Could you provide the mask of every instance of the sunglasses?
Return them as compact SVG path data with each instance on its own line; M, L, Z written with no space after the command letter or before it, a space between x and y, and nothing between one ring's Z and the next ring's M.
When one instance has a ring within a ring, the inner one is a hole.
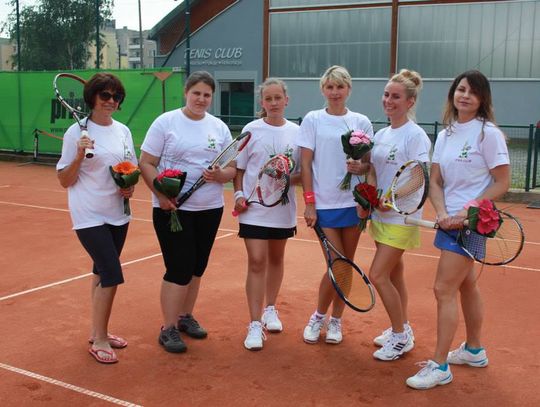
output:
M124 94L120 93L117 93L113 94L107 91L102 91L98 93L98 94L101 100L106 101L110 100L112 98L114 102L121 102L124 98Z

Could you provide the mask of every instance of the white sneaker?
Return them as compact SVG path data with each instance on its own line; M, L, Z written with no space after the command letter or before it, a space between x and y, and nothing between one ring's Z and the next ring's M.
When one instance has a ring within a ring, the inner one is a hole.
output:
M375 345L379 346L383 346L388 339L391 335L392 331L392 327L391 327L383 331L381 335L377 336L373 341ZM405 325L404 323L404 328L405 332L407 332L412 339L413 343L415 339L413 331L411 326L407 323Z
M331 317L328 323L325 342L331 344L337 344L341 343L343 339L341 327L341 323L340 319L338 319Z
M264 312L262 316L261 321L264 327L270 332L277 333L283 330L282 322L280 320L278 316L278 312L274 306L267 306L264 310Z
M464 364L475 367L486 367L488 364L488 360L487 355L485 349L482 349L479 353L475 354L465 349L466 344L467 343L463 342L458 349L456 349L448 353L447 362L451 364L461 365Z
M427 361L418 363L422 368L416 375L409 377L406 381L407 385L415 389L429 389L439 385L444 385L449 383L454 379L449 366L448 366L446 371L440 370L438 364L431 360Z
M244 346L249 350L255 351L263 349L263 341L266 337L263 331L263 327L261 322L257 321L252 321L248 327L248 333L246 338L244 342Z
M321 330L324 325L324 318L318 318L314 315L312 315L307 325L304 330L303 337L304 341L307 343L313 344L318 342Z
M382 347L373 353L373 356L377 359L385 361L389 361L397 359L405 353L408 352L414 348L414 343L411 338L406 332L406 338L403 340L398 339L398 334L391 334L387 341Z

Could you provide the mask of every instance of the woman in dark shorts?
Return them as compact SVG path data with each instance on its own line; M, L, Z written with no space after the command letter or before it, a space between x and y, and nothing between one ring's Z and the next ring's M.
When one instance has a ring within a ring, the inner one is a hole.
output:
M284 111L288 101L286 86L283 81L270 77L260 87L259 93L261 108L261 118L246 125L243 131L250 131L253 137L237 159L237 174L234 181L235 191L235 210L239 213L240 229L239 236L244 239L248 256L248 266L246 286L246 292L250 317L247 336L244 342L245 347L250 350L260 350L263 346L264 335L263 328L271 332L281 332L283 328L276 307L276 301L284 273L284 255L287 239L293 236L296 230L296 205L294 188L290 188L288 194L289 204L268 208L255 204L245 207L245 200L256 183L258 171L273 155L282 154L289 158L293 184L299 182L299 174L295 165L298 161L298 154L294 139L298 136L299 126L284 118Z

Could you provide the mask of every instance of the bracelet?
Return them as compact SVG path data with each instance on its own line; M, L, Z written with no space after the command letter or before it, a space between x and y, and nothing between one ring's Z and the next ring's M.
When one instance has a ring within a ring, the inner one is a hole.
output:
M235 191L234 194L234 199L235 201L239 199L239 198L243 198L245 197L242 190L238 190L240 191Z
M306 192L304 192L303 195L305 204L315 204L315 196L314 192L310 191Z

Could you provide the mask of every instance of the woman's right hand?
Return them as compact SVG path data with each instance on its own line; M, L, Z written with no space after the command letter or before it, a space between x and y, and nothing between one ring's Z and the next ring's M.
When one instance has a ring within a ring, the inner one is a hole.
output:
M176 204L176 198L170 198L163 196L165 195L157 194L158 199L159 203L161 209L165 211L170 211L175 210L177 209Z
M315 204L306 204L306 206L304 212L304 216L306 223L307 227L313 227L316 223L317 219L317 215L315 207Z
M77 142L77 158L81 159L84 158L85 154L85 149L93 149L94 147L94 141L89 138L88 136L84 135Z
M246 203L246 199L243 197L238 197L240 198L236 199L234 208L234 212L238 214L245 212L248 208L247 204Z

